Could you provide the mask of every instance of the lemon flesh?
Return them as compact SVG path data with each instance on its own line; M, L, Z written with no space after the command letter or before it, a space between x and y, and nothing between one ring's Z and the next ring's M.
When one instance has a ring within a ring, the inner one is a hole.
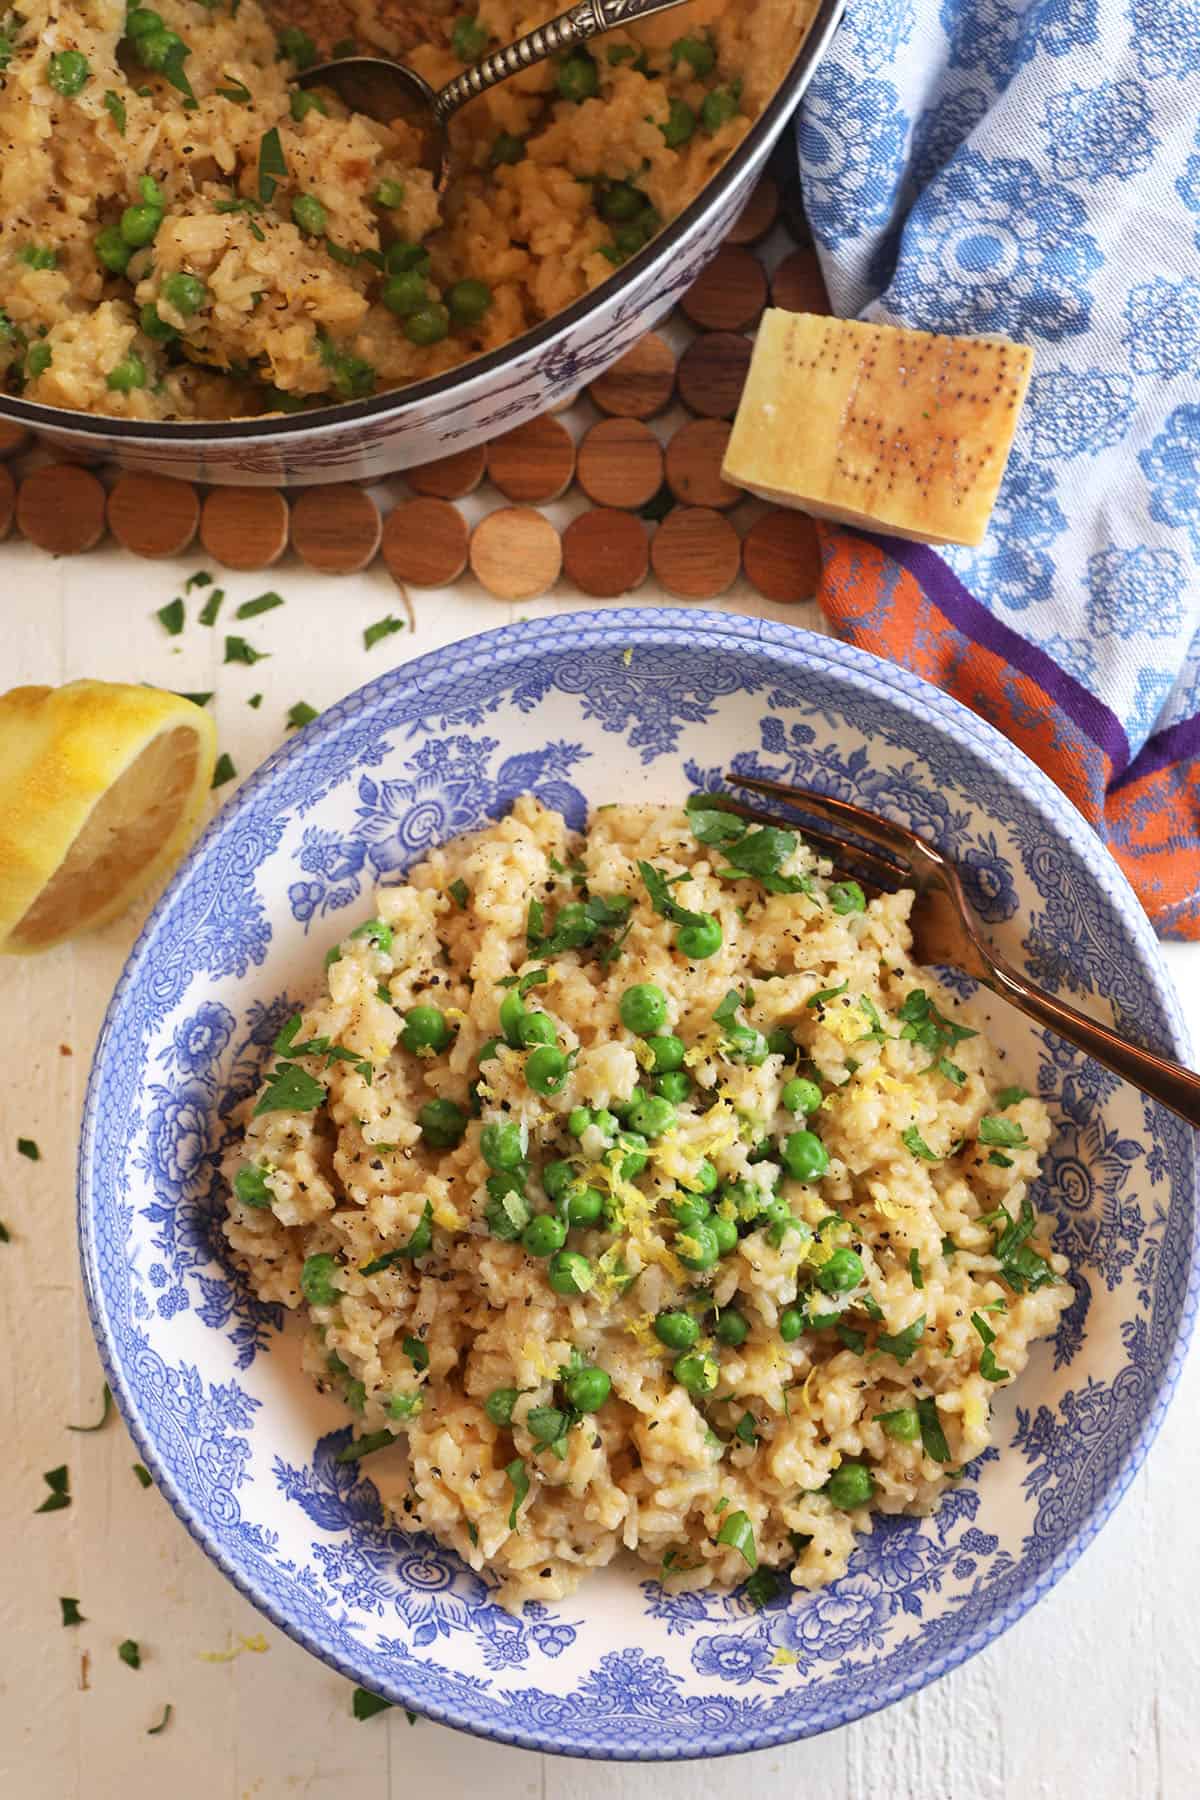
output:
M58 689L25 687L0 696L0 952L31 954L110 920L178 861L203 817L215 761L215 727L209 714L180 696L146 688L81 680Z

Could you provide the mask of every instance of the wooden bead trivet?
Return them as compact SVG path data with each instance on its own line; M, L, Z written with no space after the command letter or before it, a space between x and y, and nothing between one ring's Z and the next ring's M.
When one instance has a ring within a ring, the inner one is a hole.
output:
M760 180L738 220L726 236L725 242L736 246L751 245L768 236L775 225L779 214L779 191L776 183L769 175Z
M740 568L741 548L737 531L727 518L710 508L677 508L662 521L651 546L651 562L656 576L669 593L683 599L712 599L725 592L736 578Z
M749 368L753 347L750 340L735 333L711 332L698 337L687 349L680 360L677 375L680 398L692 412L705 417L732 419L739 403Z
M383 558L392 577L400 585L438 587L452 585L462 574L468 562L469 529L461 513L447 501L432 497L419 497L399 503L390 513L383 528L381 547Z
M676 379L676 358L670 346L659 334L652 332L641 338L608 370L594 381L587 390L595 405L603 412L612 416L648 419L666 410L674 395Z
M508 507L490 513L476 527L471 537L469 552L470 565L477 579L494 597L508 601L530 600L546 592L556 582L562 566L562 547L558 533L548 519L530 507Z
M226 487L212 490L205 499L201 515L200 538L207 553L228 568L238 571L254 571L269 567L281 557L288 543L289 513L287 501L279 491L267 488Z
M681 309L692 324L704 331L737 331L757 324L767 300L769 279L761 262L749 249L728 246L722 248L680 300Z
M574 519L562 535L563 572L583 593L596 598L616 598L637 588L645 579L649 569L650 543L646 527L633 512L614 508L602 507L582 513Z
M353 574L369 567L381 545L382 523L378 507L369 495L354 485L332 485L302 490L293 504L291 515L291 543L296 552L309 567L326 574Z
M15 455L28 448L31 440L28 432L22 427L10 421L0 420L0 459L5 459Z
M22 481L17 495L15 514L18 528L29 541L52 554L78 554L94 548L105 535L105 490L98 480L85 470L68 464L57 464L34 471Z
M587 432L578 449L577 480L588 497L601 507L636 509L644 505L658 493L663 481L664 459L658 438L643 422L627 418L609 418L598 423Z
M721 469L732 426L725 420L701 418L691 421L674 434L667 447L665 463L666 478L671 491L679 501L688 505L726 510L745 498L744 491L723 480Z
M811 518L801 512L784 509L775 509L763 515L751 528L741 545L746 578L764 598L780 603L795 603L812 599L817 591L821 573L821 560L815 526Z
M8 536L13 520L15 497L15 484L8 468L0 462L0 541Z
M487 464L485 446L477 445L423 465L415 466L403 471L405 480L416 494L446 500L455 500L466 497L480 485L486 473Z
M802 249L792 253L779 264L771 280L771 300L774 307L791 311L825 315L830 313L830 304L819 262L812 249Z
M161 558L181 554L195 537L200 517L200 498L190 483L150 474L121 473L108 497L107 515L110 531L123 548L146 558Z
M575 473L575 448L569 430L556 419L542 415L493 440L486 446L488 473L492 482L507 499L526 504L544 504L560 498L570 485Z

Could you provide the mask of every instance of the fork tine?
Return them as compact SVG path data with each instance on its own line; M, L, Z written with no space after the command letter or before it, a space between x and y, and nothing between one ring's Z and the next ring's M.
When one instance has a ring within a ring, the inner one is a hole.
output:
M893 893L906 879L906 872L890 860L858 845L849 843L830 834L807 825L799 825L781 816L721 794L712 794L706 798L715 809L729 812L755 823L798 831L805 841L834 862L837 873L850 876L878 892Z
M840 825L864 838L877 847L896 855L911 856L914 843L921 844L914 834L855 805L814 791L773 780L747 776L729 772L724 778L733 785L783 801L791 806L812 812L828 822Z

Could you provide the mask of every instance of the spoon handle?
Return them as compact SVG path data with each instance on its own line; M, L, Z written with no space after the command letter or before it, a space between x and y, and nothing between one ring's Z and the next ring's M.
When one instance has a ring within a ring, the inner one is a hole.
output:
M684 0L584 0L511 44L493 52L449 82L434 98L434 112L442 127L461 106L497 84L551 56L602 33L682 4Z

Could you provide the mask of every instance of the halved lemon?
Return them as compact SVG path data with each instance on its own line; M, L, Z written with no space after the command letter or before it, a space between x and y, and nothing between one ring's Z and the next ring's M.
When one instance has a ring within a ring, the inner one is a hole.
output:
M179 859L202 819L211 784L216 753L214 720L203 709L177 695L149 688L83 680L58 688L24 686L0 696L0 953L33 953L110 920Z

